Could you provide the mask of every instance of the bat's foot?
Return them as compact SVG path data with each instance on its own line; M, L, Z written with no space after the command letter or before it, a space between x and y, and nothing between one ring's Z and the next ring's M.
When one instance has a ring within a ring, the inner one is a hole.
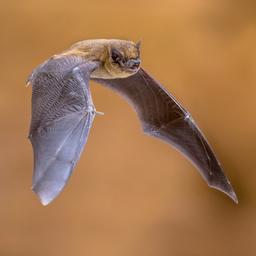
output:
M104 112L97 111L96 108L94 112L99 115L104 115Z
M88 113L89 112L93 114L104 115L104 113L96 110L95 106L94 105L90 105L88 109Z

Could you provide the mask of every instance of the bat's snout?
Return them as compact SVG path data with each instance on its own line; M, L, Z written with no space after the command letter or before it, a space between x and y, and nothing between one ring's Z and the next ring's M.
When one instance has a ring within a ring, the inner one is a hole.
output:
M127 61L127 68L133 71L138 69L140 65L141 62L140 59L131 59Z

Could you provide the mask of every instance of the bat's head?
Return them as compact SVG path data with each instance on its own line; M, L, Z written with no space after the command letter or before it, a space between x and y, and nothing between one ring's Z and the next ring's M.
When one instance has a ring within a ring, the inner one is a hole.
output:
M105 68L111 76L111 78L122 78L130 76L134 74L139 70L141 61L140 58L140 42L138 43L134 43L130 41L118 40L113 40L108 46L108 56L105 62Z
M69 49L65 52L61 54L61 56L69 54L81 56L86 58L86 59L99 61L101 64L98 68L93 71L90 78L100 78L107 79L120 78L124 78L130 76L134 74L139 70L140 66L140 42L136 43L130 41L114 39L96 39L94 40L87 40L79 42L75 44Z

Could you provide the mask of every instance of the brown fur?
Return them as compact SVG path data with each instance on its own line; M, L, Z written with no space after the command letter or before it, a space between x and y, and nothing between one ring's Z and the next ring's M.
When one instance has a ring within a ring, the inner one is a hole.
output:
M92 78L103 78L107 79L118 78L123 78L132 75L138 71L136 70L132 72L124 69L121 69L119 65L114 63L113 62L110 55L111 49L114 48L120 52L128 59L135 58L139 58L139 47L134 42L122 40L112 39L97 39L93 40L87 40L78 42L71 46L71 47L60 54L54 56L54 58L58 58L67 55L73 55L80 56L85 59L89 61L99 61L100 65L91 75Z

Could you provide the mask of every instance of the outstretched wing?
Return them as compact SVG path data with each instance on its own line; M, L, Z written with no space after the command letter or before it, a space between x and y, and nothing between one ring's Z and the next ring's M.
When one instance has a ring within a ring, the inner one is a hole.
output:
M51 59L39 66L32 74L29 81L32 86L32 117L29 136L33 147L34 155L34 169L32 190L37 194L44 205L50 203L61 191L64 187L71 174L73 169L79 158L87 139L95 114L92 100L88 85L90 74L97 64L93 63L87 63L76 57L67 56L62 58Z
M237 203L237 197L229 181L223 171L220 164L215 156L213 151L190 115L177 101L172 95L168 92L144 70L141 68L136 74L127 78L119 79L93 79L98 82L102 83L123 95L134 107L142 123L143 129L146 134L159 138L172 145L185 155L198 169L203 178L205 179L209 186L220 190L228 195Z

